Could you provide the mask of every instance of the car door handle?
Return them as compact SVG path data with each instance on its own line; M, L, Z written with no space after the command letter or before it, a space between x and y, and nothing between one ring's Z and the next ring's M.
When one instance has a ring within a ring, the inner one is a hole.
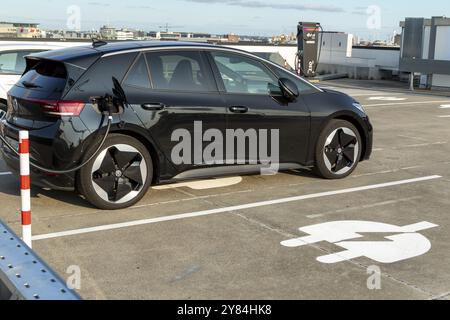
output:
M228 109L233 113L237 113L241 114L246 113L249 111L249 108L244 106L233 106Z
M161 103L145 103L147 104L142 104L142 108L146 110L153 111L159 111L164 110L167 106L165 104Z

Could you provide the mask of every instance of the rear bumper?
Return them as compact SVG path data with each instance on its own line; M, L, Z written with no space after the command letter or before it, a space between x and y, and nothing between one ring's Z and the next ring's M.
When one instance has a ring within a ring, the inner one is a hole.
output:
M75 191L75 175L48 175L44 173L33 168L31 168L30 177L30 181L32 185L42 188L47 188L55 190L66 191ZM21 175L20 174L20 163L18 158L10 152L8 148L0 141L0 151L1 157L10 171L17 176Z
M67 145L73 146L75 144L71 141L64 141L57 135L62 133L59 129L60 124L55 124L55 127L49 127L42 129L29 131L30 139L30 160L42 166L50 169L59 170L63 170L74 165L79 160L74 158L75 153L80 157L79 153L75 152L71 152ZM76 185L75 180L76 174L74 173L60 175L50 174L41 171L34 168L30 169L31 184L37 186L56 190L73 191ZM20 163L19 159L4 143L0 141L0 153L6 165L14 174L19 175L20 167ZM18 138L20 129L4 121L0 121L0 135L5 138L14 148L18 149ZM65 157L60 156L65 154Z

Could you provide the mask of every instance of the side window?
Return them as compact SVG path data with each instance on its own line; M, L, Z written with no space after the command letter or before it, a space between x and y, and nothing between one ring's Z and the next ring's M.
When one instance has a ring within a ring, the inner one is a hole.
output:
M273 66L269 66L273 71L280 78L285 78L289 79L294 82L297 86L300 93L300 94L304 94L316 92L318 91L316 88L305 80L300 79L296 76L289 72L285 71Z
M21 75L25 71L26 65L25 56L26 56L37 51L16 51L10 52L0 53L0 74L14 74Z
M123 80L139 53L135 52L114 55L102 58L89 67L87 71L78 79L76 83L71 89L68 95L73 99L79 99L75 97L83 99L93 96L103 95L107 93L111 94L114 86L112 80L113 76L124 84ZM123 89L127 89L125 85Z
M193 51L178 51L174 52L170 51L158 52L147 53L147 59L150 71L151 82L153 89L179 91L206 92L214 91L216 90L211 72L201 53Z
M150 82L147 65L144 55L140 55L138 59L134 64L130 70L124 82L126 86L140 87L143 88L150 88Z
M213 52L211 53L220 73L222 79L226 90L229 93L258 94L268 95L269 89L278 88L278 80L266 67L259 62L241 55L229 53L217 52Z

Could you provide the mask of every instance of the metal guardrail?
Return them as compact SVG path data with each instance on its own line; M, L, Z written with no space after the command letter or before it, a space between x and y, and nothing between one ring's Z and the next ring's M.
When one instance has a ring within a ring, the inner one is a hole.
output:
M79 295L74 291L68 288L63 280L32 250L5 224L0 219L0 300L80 300Z

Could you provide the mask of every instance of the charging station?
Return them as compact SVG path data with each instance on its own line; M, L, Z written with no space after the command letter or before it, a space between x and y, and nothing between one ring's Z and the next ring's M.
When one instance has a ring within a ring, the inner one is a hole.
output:
M299 22L297 29L297 37L298 47L296 67L297 72L300 76L309 78L316 76L316 72L319 58L319 33L321 29L320 23L312 22Z

